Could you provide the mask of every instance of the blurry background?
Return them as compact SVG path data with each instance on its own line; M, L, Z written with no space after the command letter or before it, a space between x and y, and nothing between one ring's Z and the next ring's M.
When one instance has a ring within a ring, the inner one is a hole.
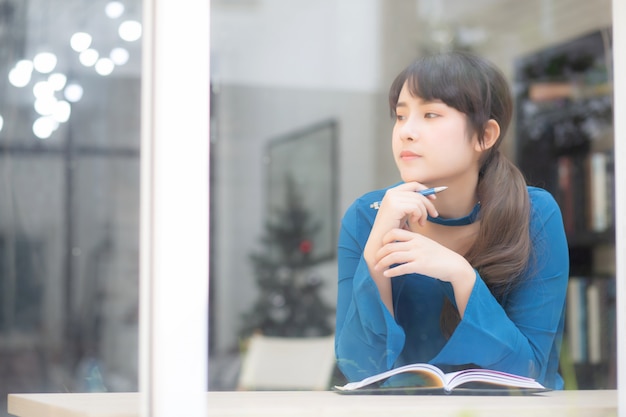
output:
M336 151L327 153L325 161L333 164L334 189L325 196L335 212L317 219L323 224L337 225L348 204L367 191L399 181L390 150L391 121L387 101L388 88L396 74L421 53L457 48L475 51L494 61L505 73L515 90L518 111L505 148L510 157L518 161L534 184L548 188L562 202L566 201L559 188L558 160L566 167L566 155L581 172L573 186L586 189L582 172L589 154L601 151L612 156L610 1L589 3L581 0L484 0L469 2L458 0L331 0L303 1L257 0L216 0L212 1L211 49L213 94L212 101L212 153L211 320L212 388L232 387L237 358L246 345L242 331L252 309L258 317L261 303L266 303L263 311L277 323L303 308L290 302L287 289L297 285L299 275L313 277L317 291L332 307L336 294L336 262L334 256L274 273L274 291L258 292L269 283L249 256L268 244L266 222L289 218L273 207L275 187L271 180L277 162L270 157L273 150L290 141L295 144L322 139L305 139L302 133L332 122L336 139ZM586 298L587 281L599 276L603 303L611 306L614 270L614 230L609 222L594 229L586 224L589 212L576 214L578 226L567 234L572 246L572 274L581 279L580 298ZM567 375L583 374L593 387L611 385L614 378L605 372L613 366L609 351L614 342L611 323L589 336L587 328L599 315L605 323L615 314L612 309L587 317L587 306L571 302L576 330L574 351L576 364ZM300 186L302 203L313 219L320 210L318 198L308 195L327 184ZM602 350L590 366L588 346ZM597 201L612 201L606 194ZM296 149L292 159L302 160Z
M564 205L567 200L559 185L558 166L567 167L567 156L579 167L590 154L602 151L610 162L612 137L606 97L611 97L610 48L611 1L570 0L483 0L470 3L459 0L213 0L211 30L212 89L211 126L211 220L210 389L231 389L236 386L242 355L250 332L302 337L333 333L336 265L334 245L341 214L361 193L399 181L389 148L391 121L387 105L387 89L396 74L418 54L461 47L487 56L501 67L514 86L520 110L505 149L537 184L549 187ZM137 354L141 36L141 0L0 0L0 235L0 399L5 402L6 392L137 390ZM613 227L609 218L604 226L580 225L570 231L576 290L593 304L611 305L611 278L614 273ZM567 345L571 375L592 375L593 387L612 386L611 310L607 310L602 333L588 331L597 316L586 304L572 303L568 306L584 325L572 325ZM556 149L554 137L573 138L572 131L586 134ZM571 51L586 51L586 65L576 66ZM549 154L540 170L530 155ZM534 124L535 116L549 112L556 118ZM542 99L530 94L530 85L544 87ZM544 128L536 135L526 135L529 126ZM611 203L610 192L597 200ZM547 125L561 126L558 131L545 130ZM194 54L192 39L185 47Z
M119 390L137 390L137 377L139 156L141 37L141 1L112 2L101 0L1 0L0 5L0 251L0 401L4 404L7 392Z

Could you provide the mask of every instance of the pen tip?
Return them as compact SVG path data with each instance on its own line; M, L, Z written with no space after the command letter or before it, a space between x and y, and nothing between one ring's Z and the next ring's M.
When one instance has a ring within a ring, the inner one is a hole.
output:
M440 192L445 190L449 187L445 186L441 186L439 187L435 187L435 192Z

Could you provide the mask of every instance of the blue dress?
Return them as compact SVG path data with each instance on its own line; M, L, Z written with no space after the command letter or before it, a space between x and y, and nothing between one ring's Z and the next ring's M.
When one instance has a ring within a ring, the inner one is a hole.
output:
M548 192L540 188L528 187L531 208L530 230L534 253L531 267L519 286L499 300L494 297L478 273L463 318L451 336L447 340L440 329L439 318L445 297L455 302L451 284L423 275L411 274L391 279L395 319L388 311L381 300L377 287L370 275L362 254L377 212L369 205L382 199L386 190L373 191L356 200L346 212L342 221L338 245L338 293L335 346L338 365L348 380L355 381L389 369L410 363L427 362L444 368L468 365L504 371L534 378L548 388L563 389L563 381L558 372L560 348L563 334L565 305L569 268L568 248L559 206Z

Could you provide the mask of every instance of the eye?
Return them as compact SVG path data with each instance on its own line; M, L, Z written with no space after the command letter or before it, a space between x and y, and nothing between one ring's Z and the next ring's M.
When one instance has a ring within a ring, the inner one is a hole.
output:
M435 113L428 112L424 114L424 118L426 118L426 119L439 117L439 115Z
M396 120L398 121L402 121L406 120L406 116L399 114L396 115Z

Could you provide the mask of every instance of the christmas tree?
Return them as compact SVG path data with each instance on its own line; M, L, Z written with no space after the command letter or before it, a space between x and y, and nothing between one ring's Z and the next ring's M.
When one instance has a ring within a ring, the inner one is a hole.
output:
M322 279L313 267L314 263L312 256L314 237L319 229L319 224L313 221L311 215L305 208L293 178L288 176L286 182L285 204L283 209L277 209L271 217L266 221L264 234L261 239L262 247L259 252L252 253L250 257L258 289L258 298L249 311L243 315L242 336L246 337L256 331L268 336L293 337L307 337L329 335L334 330L330 319L335 310L325 302L320 293L323 283Z

